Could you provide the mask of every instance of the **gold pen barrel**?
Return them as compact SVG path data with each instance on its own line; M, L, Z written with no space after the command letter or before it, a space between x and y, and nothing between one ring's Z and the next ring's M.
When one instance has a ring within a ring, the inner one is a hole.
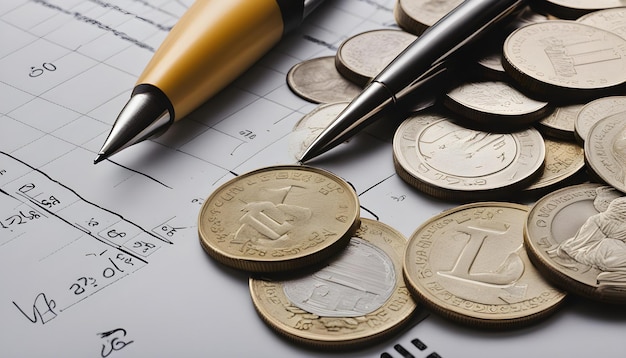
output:
M137 84L150 84L160 89L170 101L174 109L174 121L184 117L231 82L247 69L279 41L283 34L283 21L280 8L275 0L197 0L179 20L157 51L139 78Z

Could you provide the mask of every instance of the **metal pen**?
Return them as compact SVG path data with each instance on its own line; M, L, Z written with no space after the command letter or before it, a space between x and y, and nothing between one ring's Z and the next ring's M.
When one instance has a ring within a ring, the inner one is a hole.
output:
M288 32L298 26L307 15L320 4L323 0L197 0L178 21L154 55L138 79L128 102L119 114L94 163L99 162L127 147L163 132L175 121L184 117L226 86L251 66Z
M461 50L502 20L512 14L524 4L525 0L466 0L424 32L371 81L368 85L307 148L299 158L300 162L305 162L333 148L346 140L370 123L382 117L382 113L401 104L405 106L409 98L414 99L428 94L423 87L441 79L443 74L447 73L449 68L448 62L460 60L454 58Z

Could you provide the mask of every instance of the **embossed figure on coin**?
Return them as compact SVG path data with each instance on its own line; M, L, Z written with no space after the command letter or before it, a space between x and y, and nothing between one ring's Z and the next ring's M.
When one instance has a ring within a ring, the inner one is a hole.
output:
M555 37L548 37L542 41L545 45L544 50L550 61L557 75L565 77L571 77L577 74L576 67L589 64L620 59L620 55L612 48L603 42L601 38L590 38L581 43L565 43L562 39Z
M617 173L615 173L617 181L626 185L626 125L617 136L612 146L613 152L616 162L620 166Z
M289 300L302 309L320 316L333 317L353 317L366 315L380 308L394 292L396 281L393 263L387 254L368 242L357 238L352 238L349 245L339 258L328 266L307 277L284 282L284 291Z
M256 242L263 239L274 240L283 240L289 238L289 231L294 227L307 221L311 218L312 214L311 209L283 203L294 186L290 186L285 188L275 189L266 189L262 191L261 196L267 199L266 201L258 201L247 203L242 209L244 213L239 220L241 225L235 234L232 243L241 244L250 241Z
M574 236L562 242L557 246L547 251L551 257L560 259L559 264L568 267L579 263L593 267L602 271L597 277L599 285L626 285L626 197L622 196L611 201L605 210L588 218Z

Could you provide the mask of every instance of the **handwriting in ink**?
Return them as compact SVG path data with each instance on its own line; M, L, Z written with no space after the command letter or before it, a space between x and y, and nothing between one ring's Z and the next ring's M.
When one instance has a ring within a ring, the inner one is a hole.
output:
M107 341L102 343L101 353L101 357L106 358L115 351L119 351L128 345L134 342L133 340L127 341L121 340L127 336L127 331L122 328L117 328L110 331L98 333L99 337Z
M31 66L31 70L29 74L29 77L34 78L38 77L42 75L47 71L48 72L52 72L56 71L57 67L53 64L48 62L44 62L41 67L39 67Z
M33 304L32 309L32 316L29 316L17 303L13 301L13 303L15 306L30 322L35 323L41 322L41 324L45 324L57 316L57 314L55 311L56 306L56 302L52 299L48 299L44 293L39 293L36 297Z

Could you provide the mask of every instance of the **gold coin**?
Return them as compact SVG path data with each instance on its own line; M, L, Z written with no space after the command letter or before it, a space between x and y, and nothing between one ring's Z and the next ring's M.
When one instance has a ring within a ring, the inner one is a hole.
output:
M503 49L504 59L503 64L506 71L517 83L531 93L547 100L567 98L573 102L605 96L617 91L626 81L626 40L610 32L573 21L553 20L528 25L517 30L506 38Z
M611 96L597 99L585 105L578 113L575 123L575 136L577 141L582 144L588 135L590 128L598 121L604 118L617 113L626 111L626 96Z
M528 192L542 193L553 189L558 186L563 186L563 184L575 179L577 175L581 172L585 165L584 152L582 147L575 143L567 141L544 138L546 150L545 163L542 175L534 182L523 191Z
M524 95L506 82L498 81L482 81L461 84L448 92L443 98L443 103L447 108L461 116L480 124L487 124L501 128L521 128L544 117L553 110L547 102L534 100Z
M541 272L549 279L562 288L573 293L603 302L626 303L626 205L626 197L612 187L595 184L581 184L564 188L547 195L536 202L529 213L525 227L525 242L529 256Z
M547 137L571 141L575 141L575 122L579 112L585 104L570 104L572 105L559 106L550 114L548 116L537 122L536 126L539 131Z
M586 162L590 169L603 181L621 191L626 193L626 112L621 112L602 119L592 126L585 142L584 149Z
M546 12L559 18L573 20L588 13L608 8L612 8L624 6L624 2L620 0L542 0L540 1L534 1L533 4L539 11Z
M617 8L613 8L602 10L592 12L577 19L576 21L612 32L626 39L626 7L619 7ZM626 5L622 2L622 6Z
M260 169L241 175L223 184L210 195L204 203L199 213L198 228L201 244L210 256L227 266L252 272L282 272L312 265L330 257L343 249L348 243L350 236L359 225L359 208L358 197L348 183L331 173L323 170L304 166L275 166Z
M452 121L449 117L432 112L418 114L405 120L398 128L393 139L393 157L396 171L401 178L418 189L430 195L447 200L459 201L497 199L515 194L516 190L526 187L541 174L545 156L545 147L543 139L537 130L533 128L511 133L492 133L466 128Z
M389 29L382 29L363 32L351 37L344 41L340 46L335 56L337 70L345 77L357 84L362 86L366 84L382 70L404 50L409 45L418 37L405 31Z
M394 16L398 25L405 30L418 36L464 1L462 0L398 0L394 8Z
M395 333L407 323L416 309L416 304L406 287L402 277L402 260L407 239L394 229L377 221L362 219L361 227L356 233L345 250L325 267L313 273L282 281L252 278L249 282L251 294L256 310L265 322L279 333L297 342L320 348L344 349L377 342Z
M443 212L425 222L409 237L404 262L404 275L409 289L421 303L442 316L466 324L489 328L512 328L536 321L555 311L563 301L566 295L548 283L532 265L524 248L523 229L528 207L511 203L484 202L460 206Z
M308 101L316 103L327 103L343 101L350 101L359 94L362 88L342 76L336 69L334 56L327 56L313 59L301 62L293 66L289 71L287 75L287 82L288 86L294 93Z

